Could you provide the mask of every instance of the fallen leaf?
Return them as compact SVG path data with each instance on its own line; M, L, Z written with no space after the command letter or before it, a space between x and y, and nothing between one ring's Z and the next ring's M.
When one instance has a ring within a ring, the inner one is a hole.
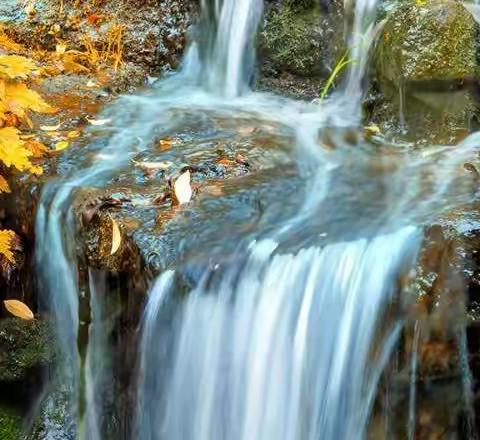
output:
M16 168L20 171L24 171L27 170L35 174L42 174L42 169L33 165L29 158L33 155L31 151L26 148L26 141L21 139L19 130L12 127L8 127L0 129L0 161L4 163L8 167L12 166Z
M107 124L111 122L111 119L100 119L98 120L86 118L89 123L95 126L99 126Z
M92 88L97 87L99 86L92 80L89 80L86 85L86 87Z
M174 186L174 201L179 205L185 204L190 202L192 195L192 189L190 183L190 171L187 170L175 181Z
M236 162L227 158L222 158L217 161L218 166L219 165L222 165L226 167L230 167L234 165L235 165Z
M0 176L0 193L11 193L11 190L7 181L1 174Z
M35 63L30 59L22 56L14 55L0 55L0 76L5 76L11 79L21 78L25 79L36 67Z
M30 89L23 83L7 82L5 85L5 94L2 102L8 111L10 111L21 118L25 118L27 109L40 113L54 113L56 110L47 104L38 93Z
M67 47L67 45L63 43L60 43L56 45L56 52L58 55L62 55L65 54Z
M30 308L22 302L18 300L5 300L4 305L8 312L17 317L26 320L34 320L34 315Z
M71 131L67 133L67 137L70 139L74 139L79 137L80 136L80 132L78 130L75 130Z
M154 170L167 169L172 165L171 162L164 161L156 162L135 162L134 160L134 164L143 169L151 171Z
M40 126L40 129L44 131L56 131L60 128L62 124L60 122L59 124L54 126L50 126L44 125Z
M29 139L26 143L25 147L32 152L32 156L36 158L38 158L42 157L47 153L50 151L44 144L40 142L33 139Z
M170 149L172 145L172 140L168 139L163 139L159 141L159 144L160 148L162 151Z
M371 124L365 127L364 126L364 131L365 135L369 136L378 135L381 133L380 128L375 124Z
M120 247L122 239L120 229L117 223L114 219L111 219L112 223L112 242L111 251L110 255L114 255L118 250Z
M60 141L55 144L55 151L62 151L69 147L69 145L70 145L68 141Z

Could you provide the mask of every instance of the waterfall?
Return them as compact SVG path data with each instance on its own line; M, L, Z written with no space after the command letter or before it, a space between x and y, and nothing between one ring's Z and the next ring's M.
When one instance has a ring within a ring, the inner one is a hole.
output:
M213 16L213 20L204 19L205 26L198 31L203 34L215 33L212 37L213 45L210 49L207 56L205 79L206 87L214 93L219 93L226 98L233 98L249 90L254 68L255 59L254 36L262 14L263 0L223 0L220 5L220 0L202 0L203 15Z
M170 319L160 319L161 308L175 292L172 271L160 277L152 291L145 316L142 349L139 424L139 440L158 440L166 438L174 440L275 440L360 439L365 437L367 423L379 378L399 333L399 322L394 318L378 335L378 328L396 291L396 277L414 261L419 239L417 228L406 227L396 232L369 239L361 239L304 249L295 254L276 253L277 243L268 239L252 244L245 265L234 264L219 273L207 271L198 285L177 307L177 313ZM380 350L372 354L372 344L377 337L382 341ZM172 340L172 352L166 353L166 340Z

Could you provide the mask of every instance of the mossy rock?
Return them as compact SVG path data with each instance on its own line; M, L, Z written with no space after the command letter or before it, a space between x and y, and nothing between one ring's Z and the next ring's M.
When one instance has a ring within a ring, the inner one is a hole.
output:
M5 382L10 382L20 380L26 376L31 369L46 365L53 360L55 349L54 351L53 335L50 327L46 322L38 320L25 321L18 318L8 318L0 320L0 381Z
M0 406L0 440L17 440L20 438L21 430L22 423L21 418L16 412L4 406Z
M396 83L410 81L456 79L475 76L476 69L477 26L474 19L461 3L455 0L428 0L424 3L409 1L401 5L390 15L383 30L376 54L377 78L382 82Z
M264 30L260 33L259 50L260 54L263 59L263 71L269 70L275 74L286 72L304 77L328 77L339 53L343 50L342 17L341 6L333 1L331 13L325 15L319 9L317 0L288 0L281 4L267 9Z

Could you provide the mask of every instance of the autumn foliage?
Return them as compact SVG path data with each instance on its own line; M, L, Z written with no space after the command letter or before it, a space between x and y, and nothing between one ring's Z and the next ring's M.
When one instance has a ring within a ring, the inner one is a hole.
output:
M46 103L38 93L27 86L24 81L35 75L38 70L36 63L30 59L20 55L2 54L0 58L0 193L11 193L10 187L8 183L6 174L15 169L22 172L29 172L36 175L42 174L42 168L32 162L33 158L38 157L48 149L30 136L22 133L21 127L31 128L33 124L29 116L30 112L51 113L55 110ZM4 272L16 264L14 251L18 249L19 238L13 231L0 229L0 266ZM6 51L13 51L18 50L20 46L8 39L4 34L0 31L0 48Z

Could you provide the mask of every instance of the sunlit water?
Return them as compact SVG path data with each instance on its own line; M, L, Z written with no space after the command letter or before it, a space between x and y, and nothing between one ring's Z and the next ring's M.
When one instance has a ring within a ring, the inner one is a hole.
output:
M208 113L222 119L273 122L291 138L291 154L302 184L298 213L273 225L268 234L253 241L240 242L231 263L207 269L185 299L175 298L177 272L167 271L155 282L143 319L136 431L133 437L143 440L270 440L364 438L379 378L399 335L401 320L397 315L384 322L392 297L397 293L397 279L412 267L421 238L418 226L449 208L470 200L477 186L461 174L462 164L478 151L480 135L474 134L457 147L432 147L421 154L376 147L365 141L359 128L364 77L368 66L368 53L373 40L376 4L374 0L356 2L350 53L359 60L351 66L344 89L319 105L249 91L254 67L254 35L261 16L261 0L202 1L201 25L179 72L167 78L146 95L122 97L104 115L111 118L109 142L81 169L73 170L65 181L49 183L43 193L36 224L36 252L42 306L54 316L61 354L56 381L67 391L74 432L86 440L102 440L101 399L97 385L109 374L108 368L95 369L107 347L104 339L98 275L90 273L92 321L85 373L81 369L77 345L79 321L75 229L70 206L73 190L85 186L101 186L122 169L129 166L131 158L150 147L153 138L171 135L185 126L190 115ZM358 135L354 145L345 139L348 129ZM85 396L80 396L81 375L85 375ZM86 399L86 413L81 415L79 401ZM167 305L175 304L168 319L164 317ZM326 234L330 241L320 243Z

